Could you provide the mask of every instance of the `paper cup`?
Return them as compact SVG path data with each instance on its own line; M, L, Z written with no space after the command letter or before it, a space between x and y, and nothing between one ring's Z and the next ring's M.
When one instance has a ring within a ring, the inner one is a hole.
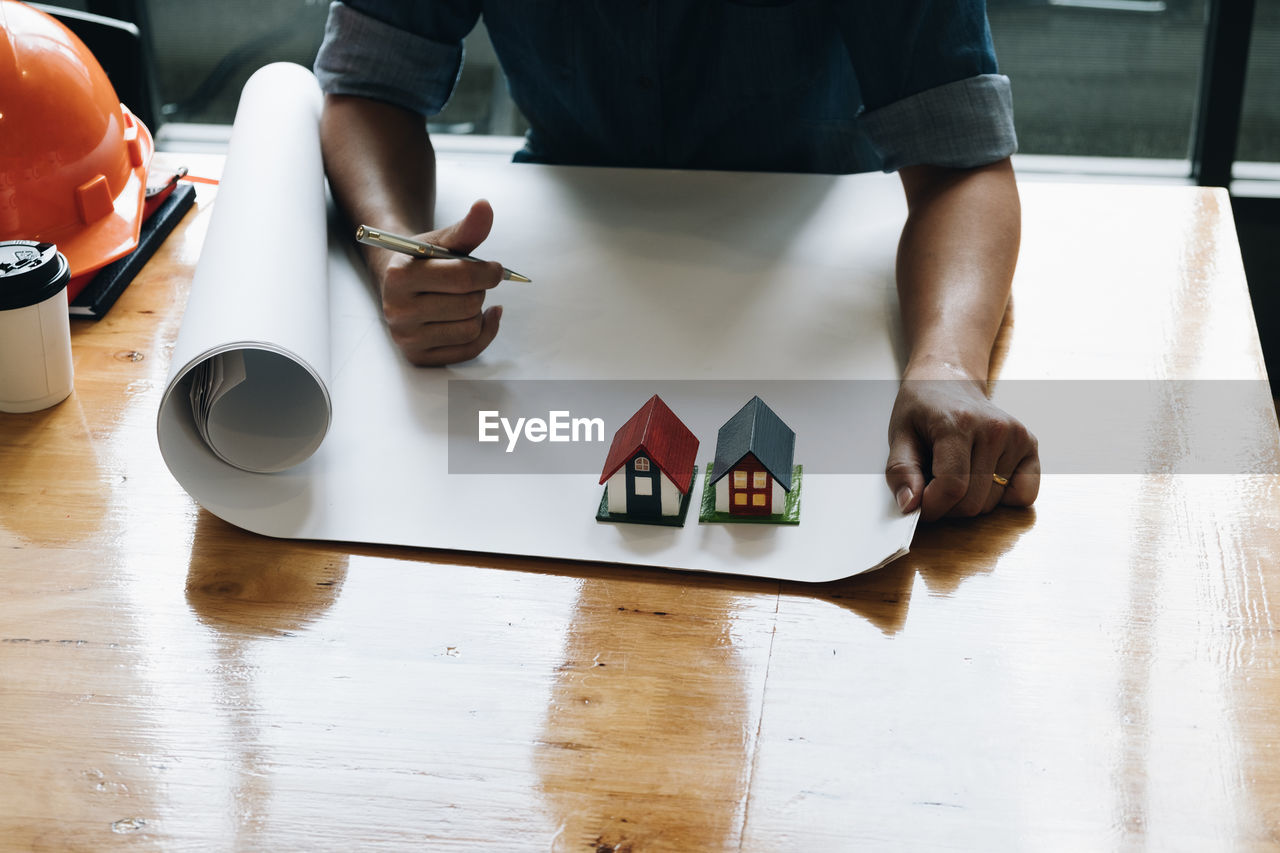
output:
M53 244L22 240L0 241L0 412L31 412L50 407L67 398L73 390L73 371L66 286L70 276L68 261Z

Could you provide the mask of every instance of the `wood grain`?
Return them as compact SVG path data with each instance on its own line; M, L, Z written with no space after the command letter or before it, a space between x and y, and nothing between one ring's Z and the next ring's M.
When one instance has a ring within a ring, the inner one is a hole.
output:
M1280 846L1280 490L1274 409L1241 410L1255 474L1048 474L1036 508L922 527L909 555L879 572L822 586L481 555L271 540L238 530L197 508L166 472L155 443L154 419L190 278L216 192L202 186L199 205L103 321L73 321L76 394L49 411L0 418L0 848L12 850L210 849L243 850L517 850L638 851L847 849L1260 850ZM1192 188L1024 185L1025 242L1012 310L996 355L1003 379L1264 379L1262 363L1225 195ZM1188 428L1174 404L1145 452L1176 455ZM1157 248L1135 256L1115 249L1117 215L1133 244Z

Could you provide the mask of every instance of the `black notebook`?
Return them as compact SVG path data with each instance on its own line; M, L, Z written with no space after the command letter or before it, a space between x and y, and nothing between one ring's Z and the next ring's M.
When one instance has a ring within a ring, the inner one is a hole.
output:
M195 202L196 190L190 183L179 183L168 197L142 225L138 245L134 251L101 268L69 305L69 313L73 316L99 318L106 313Z

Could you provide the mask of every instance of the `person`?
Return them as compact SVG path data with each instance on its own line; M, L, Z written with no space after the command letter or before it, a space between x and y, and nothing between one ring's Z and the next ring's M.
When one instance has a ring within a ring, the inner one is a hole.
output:
M1019 421L990 402L986 390L992 348L1007 308L1020 239L1020 205L1010 156L1016 148L1009 81L998 73L983 0L635 0L625 3L552 0L346 0L332 3L315 70L326 96L320 127L326 168L336 200L350 218L470 253L487 237L495 214L486 201L476 202L461 220L438 228L434 220L434 154L424 118L442 110L461 71L464 39L482 14L514 100L531 126L517 161L557 164L834 173L897 171L909 210L898 247L896 273L908 358L890 420L886 479L903 513L920 507L923 520L988 513L999 504L1029 506L1038 494L1040 475L1036 439ZM501 307L483 308L486 292L500 282L501 266L444 260L420 261L379 249L366 249L365 258L380 289L383 313L396 344L414 365L444 365L477 357L499 333Z

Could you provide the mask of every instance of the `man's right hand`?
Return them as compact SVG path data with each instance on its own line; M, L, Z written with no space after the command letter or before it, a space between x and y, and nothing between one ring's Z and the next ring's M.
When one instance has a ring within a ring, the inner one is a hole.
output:
M502 282L503 269L500 263L441 259L423 260L381 249L367 249L367 256L380 290L383 313L394 340L409 361L417 366L437 366L470 360L484 350L496 336L502 312L501 306L483 307L487 291ZM470 255L489 234L493 220L493 211L487 200L476 201L463 219L447 227L414 236L420 240Z

